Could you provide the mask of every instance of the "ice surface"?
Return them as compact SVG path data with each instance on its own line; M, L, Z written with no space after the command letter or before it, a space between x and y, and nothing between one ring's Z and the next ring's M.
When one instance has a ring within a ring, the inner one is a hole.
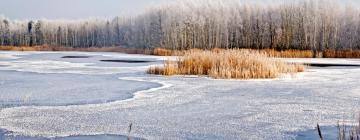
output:
M99 75L106 74L129 73L140 72L144 73L148 65L155 65L161 63L162 59L158 58L156 59L151 56L135 56L124 58L124 60L143 60L143 59L155 61L151 63L138 63L134 64L124 63L114 63L102 62L101 60L105 59L114 58L120 58L115 55L110 57L112 53L105 53L104 56L97 53L90 54L88 53L67 53L65 52L61 53L41 52L43 53L37 52L33 54L27 52L26 57L20 58L19 56L16 60L8 61L0 61L0 65L5 67L0 67L0 70L12 70L24 72L50 73L54 73L83 74L93 74L91 75L101 74ZM64 56L68 56L73 55L94 56L90 58L77 59L73 59L61 58ZM4 56L17 54L18 56L20 52L15 53L13 52L8 53L2 52ZM129 56L125 54L121 54L121 55Z
M7 71L2 71L0 74L0 107L7 107L37 105L46 105L50 106L61 105L88 104L103 103L132 98L134 92L147 89L153 87L160 86L159 84L124 80L120 80L114 75L89 75L67 74L42 74L25 72Z
M86 60L78 62L40 58L49 61L64 61L71 65L82 65L78 66L61 66L70 70L57 71L36 65L28 65L38 59L28 60L24 57L20 60L5 61L2 63L10 63L7 69L21 71L31 71L35 66L41 78L46 80L49 75L40 73L50 73L54 75L69 74L71 70L78 69L82 74L74 72L74 81L79 78L81 82L92 76L98 76L98 80L110 80L107 95L116 88L112 76L119 78L119 83L123 80L130 82L138 82L134 85L154 83L149 90L136 90L133 98L104 103L54 106L21 106L4 108L0 110L0 128L10 131L12 135L51 137L63 137L81 135L95 136L105 134L112 135L127 135L128 125L133 122L133 136L149 139L301 139L318 138L312 136L314 128L318 122L322 126L335 126L338 120L353 119L353 113L359 111L360 86L358 80L360 76L360 68L350 68L342 67L322 68L310 67L301 76L282 78L271 80L214 80L206 77L180 76L167 77L146 75L143 71L151 64L144 64L124 67L144 67L133 72L119 70L121 74L112 74L107 72L111 67L118 68L109 64L94 63L90 65L83 65ZM324 63L357 63L360 59L285 59L289 61L307 62L312 61L320 61ZM153 60L163 60L163 57L127 55L111 53L100 56L104 57ZM18 86L7 85L8 91L17 89L24 90ZM5 74L6 79L17 79L11 74ZM86 55L99 55L99 53L87 53ZM20 61L25 61L26 64L15 64ZM85 96L79 96L75 98L88 98ZM60 55L71 55L66 53L60 53ZM97 72L86 72L90 69ZM48 77L50 81L55 79ZM13 98L11 97L0 97L1 98ZM7 71L0 71L1 74Z

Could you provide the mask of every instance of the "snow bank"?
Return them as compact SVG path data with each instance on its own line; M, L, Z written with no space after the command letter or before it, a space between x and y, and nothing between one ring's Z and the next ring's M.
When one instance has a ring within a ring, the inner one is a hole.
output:
M17 59L22 58L19 56L24 55L29 55L27 53L17 52L8 52L0 51L0 60L3 59Z

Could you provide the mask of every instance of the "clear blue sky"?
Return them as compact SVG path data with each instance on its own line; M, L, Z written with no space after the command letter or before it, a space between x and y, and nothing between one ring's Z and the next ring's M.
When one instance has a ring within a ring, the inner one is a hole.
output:
M139 13L143 12L146 7L160 4L167 0L0 0L0 14L11 19L37 19L41 18L56 19L60 18L69 19L73 19L94 17L109 18L120 15L135 15Z

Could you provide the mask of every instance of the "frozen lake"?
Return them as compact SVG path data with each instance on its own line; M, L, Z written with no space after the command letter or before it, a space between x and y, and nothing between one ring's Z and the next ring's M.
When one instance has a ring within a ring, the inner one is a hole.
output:
M338 120L352 120L359 110L360 88L360 67L354 66L310 67L303 73L271 80L215 80L204 77L186 76L163 77L144 74L149 65L161 64L163 60L170 59L165 57L111 53L55 52L0 52L0 139L25 139L36 140L57 139L61 140L114 139L127 139L129 123L133 124L131 135L139 139L301 139L318 139L314 129L317 123L324 127L325 138L336 139L331 133ZM313 63L320 64L346 64L356 65L360 64L360 59L284 59L284 61Z

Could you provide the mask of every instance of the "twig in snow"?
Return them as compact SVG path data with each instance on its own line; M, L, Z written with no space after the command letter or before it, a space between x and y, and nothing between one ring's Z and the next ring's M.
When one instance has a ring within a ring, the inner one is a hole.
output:
M317 124L317 128L320 139L321 140L323 140L323 138L319 124Z

